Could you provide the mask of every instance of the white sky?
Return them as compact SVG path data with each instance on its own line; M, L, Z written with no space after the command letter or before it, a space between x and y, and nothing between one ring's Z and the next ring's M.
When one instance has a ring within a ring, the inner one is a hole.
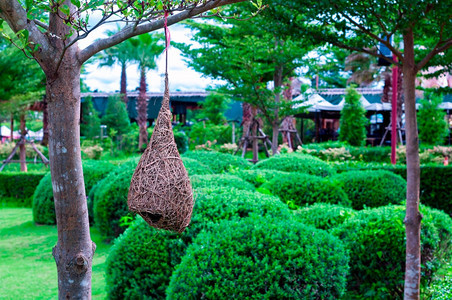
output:
M180 51L174 47L170 47L169 51L168 68L170 90L175 91L203 91L209 86L213 86L220 81L214 81L208 78L188 67L182 56ZM118 91L120 87L120 77L121 71L119 66L107 67L99 68L97 64L92 64L85 67L86 74L81 76L91 90L96 90L106 92L111 92ZM148 92L163 92L163 76L165 68L164 54L160 56L157 61L157 69L151 70L147 73ZM192 35L191 30L181 25L176 24L169 27L172 41L178 42L191 43L190 39ZM134 91L139 85L139 73L137 65L130 65L127 69L127 91ZM107 36L103 33L109 29L115 29L117 25L113 25L100 31L94 31L86 38L79 42L79 46L83 49L96 39Z

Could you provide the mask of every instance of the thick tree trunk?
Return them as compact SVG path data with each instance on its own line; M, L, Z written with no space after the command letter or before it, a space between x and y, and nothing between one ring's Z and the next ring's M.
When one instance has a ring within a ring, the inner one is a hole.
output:
M410 30L404 33L404 49L403 76L406 123L406 139L407 181L407 191L406 216L404 221L406 228L406 265L405 276L404 299L420 299L420 277L421 258L420 251L420 229L422 216L419 211L420 172L418 134L417 127L415 101L415 86L416 70L414 58L414 45L413 32Z
M55 203L56 218L58 230L58 241L53 250L53 254L56 261L58 274L59 299L91 299L91 284L92 262L95 246L90 237L88 214L83 175L80 150L80 90L79 81L80 67L76 61L64 61L60 67L58 75L53 78L47 78L47 86L49 121L49 153L53 192ZM76 55L67 55L66 57L73 57Z
M147 91L146 82L146 76L145 69L141 67L140 76L140 90L138 99L137 104L137 112L138 116L137 118L137 122L139 126L139 147L140 151L144 150L148 142L147 123L147 108L146 89Z
M26 140L22 139L20 141L19 151L20 150L19 154L20 160L20 171L23 172L27 172L26 157L26 146L25 141ZM26 135L26 125L25 116L26 115L22 114L20 116L20 131L21 137Z
M127 108L128 99L127 94L127 87L126 68L126 64L122 64L121 67L121 72L120 89L120 93L123 101L126 105Z

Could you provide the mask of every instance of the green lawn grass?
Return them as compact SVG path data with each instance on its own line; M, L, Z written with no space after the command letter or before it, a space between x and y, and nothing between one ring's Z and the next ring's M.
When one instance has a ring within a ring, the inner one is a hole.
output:
M57 299L57 276L56 265L52 255L52 249L57 241L57 226L37 226L32 222L32 208L2 208L0 211L0 281L1 285L0 292L0 299ZM91 237L97 246L93 262L92 297L99 299L106 298L104 271L105 262L110 246L104 243L96 228L91 228Z

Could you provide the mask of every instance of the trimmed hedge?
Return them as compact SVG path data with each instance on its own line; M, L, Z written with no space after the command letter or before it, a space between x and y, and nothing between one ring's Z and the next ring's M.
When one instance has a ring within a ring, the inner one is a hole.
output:
M48 172L0 172L0 198L14 198L15 203L21 206L30 207L32 206L32 198L37 186L42 179Z
M350 274L348 278L348 290L358 295L381 299L385 298L394 299L403 298L403 292L405 265L405 227L403 223L405 215L405 207L390 205L383 207L362 210L331 231L345 243L350 253ZM421 231L421 260L423 276L422 280L427 282L432 278L432 274L438 269L442 260L437 251L445 248L440 239L438 218L432 217L429 208L423 207L424 214ZM450 239L446 244L450 247ZM442 218L448 217L443 213Z
M281 176L288 175L288 172L279 171L273 170L261 169L258 169L254 170L239 170L231 174L235 175L252 184L256 187L258 187L274 178L275 177Z
M212 170L207 166L197 160L186 157L182 157L182 160L185 167L189 175L206 175L213 174Z
M205 151L189 151L185 153L182 156L200 161L203 164L209 167L215 173L220 173L229 171L231 168L248 169L251 167L251 163L239 156L217 152Z
M357 210L362 210L364 206L371 207L375 207L384 206L390 204L401 204L406 198L406 181L400 176L388 171L380 170L371 170L367 171L352 171L339 174L333 178L338 181L352 203L352 207Z
M452 185L452 166L434 165L422 165L420 168L420 177L421 181L420 190L420 202L433 208L441 209L452 217L452 198L450 195L450 188ZM344 164L336 164L336 171L341 172L355 170L387 170L399 175L406 180L406 166L402 165L398 165L394 166L390 165L373 164L369 165L360 163L348 163Z
M299 209L295 211L295 220L298 220L305 224L311 225L319 229L328 230L332 229L338 226L344 222L349 218L355 215L356 211L350 208L344 207L339 205L323 203L315 203L315 204L305 207Z
M238 177L233 175L225 174L215 174L211 175L196 175L189 177L193 188L210 188L220 186L225 186L243 190L253 191L255 190L254 186Z
M33 195L33 217L35 223L42 224L46 224L50 225L56 223L52 185L50 171L42 178ZM83 161L83 169L85 184L85 191L87 196L93 186L107 174L117 166L105 161Z
M225 221L213 226L212 231L203 231L194 241L173 274L168 289L168 299L291 299L338 299L345 293L346 282L345 278L348 272L348 256L341 242L328 233L300 223L295 223L285 220L257 217L250 217L238 222Z
M342 188L335 182L329 179L311 175L299 173L291 173L291 174L279 176L274 178L260 187L260 190L269 190L274 195L279 196L282 201L290 206L295 207L319 202L335 204L340 204L344 206L350 206L350 201Z
M124 226L120 226L120 220L121 218L130 214L127 204L127 200L128 192L133 174L135 170L135 161L121 165L118 169L111 173L94 188L93 207L94 219L95 225L103 236L108 239L112 239L119 236L126 229Z
M292 153L293 154L285 154L277 155L267 159L260 161L254 165L252 169L265 169L282 171L289 172L296 172L319 176L324 177L332 175L336 172L331 166L319 159L315 157L309 155Z
M180 261L185 253L187 247L198 233L204 229L208 230L211 225L223 220L232 220L239 222L250 215L279 217L285 219L290 218L291 214L287 208L278 198L242 190L226 187L195 189L195 205L190 225L182 235L171 234L165 231L159 231L148 226L140 217L116 240L107 260L107 276L108 296L112 299L136 298L136 294L141 298L164 298L164 291L169 282L171 272Z

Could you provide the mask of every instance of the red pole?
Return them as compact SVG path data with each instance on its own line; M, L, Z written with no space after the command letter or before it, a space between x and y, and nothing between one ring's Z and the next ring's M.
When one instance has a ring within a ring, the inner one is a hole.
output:
M396 163L396 156L397 136L397 92L398 86L397 88L398 80L398 68L394 63L392 70L392 96L391 125L391 162L394 166ZM396 63L397 62L397 58L393 53L393 59Z

